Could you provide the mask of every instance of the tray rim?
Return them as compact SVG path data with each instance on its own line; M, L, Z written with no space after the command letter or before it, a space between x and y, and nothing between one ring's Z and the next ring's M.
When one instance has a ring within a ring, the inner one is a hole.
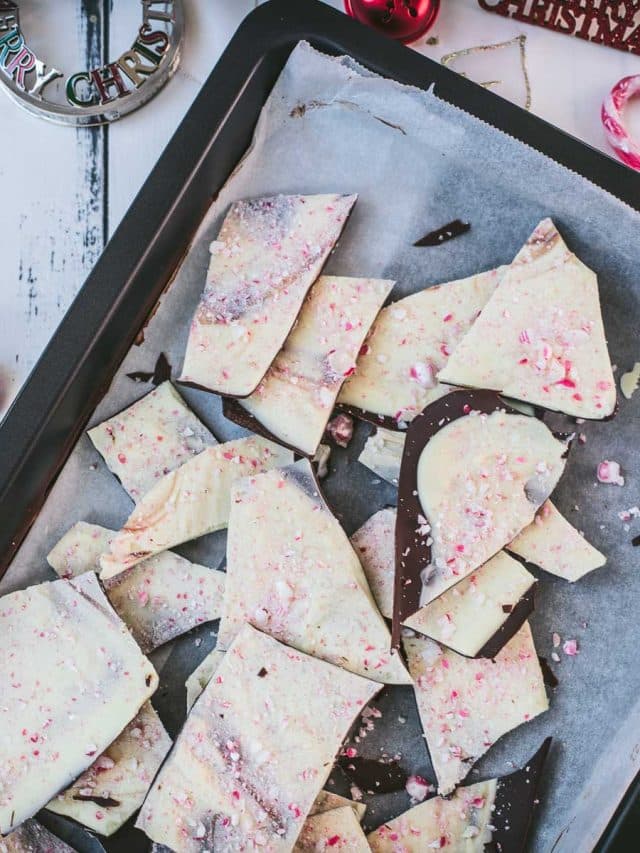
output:
M172 258L165 279L146 291L140 284L146 266L163 253L159 245L172 215L186 200L195 169L215 146L221 132L258 67L275 51L290 52L301 39L331 54L347 54L376 73L424 89L433 85L437 96L553 159L640 212L640 174L605 154L442 65L362 25L318 0L271 0L252 11L241 24L183 118L0 424L0 510L4 523L0 529L0 579L29 530L65 462L131 345L172 277L181 257ZM626 817L640 798L640 773L624 795L595 849L602 852L612 850ZM91 394L73 395L90 357L103 356L99 372L91 371L94 379ZM40 469L38 488L18 494L21 477L33 466ZM183 157L186 140L192 158Z

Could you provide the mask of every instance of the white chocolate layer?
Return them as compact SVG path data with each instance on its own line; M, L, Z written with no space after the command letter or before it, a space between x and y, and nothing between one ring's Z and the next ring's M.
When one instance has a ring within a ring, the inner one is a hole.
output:
M466 776L475 762L503 735L549 708L541 671L529 624L525 624L493 660L481 658L470 659L443 648L429 639L417 638L403 640L413 678L416 700L440 794L447 795Z
M456 349L440 376L441 381L456 385L497 390L513 398L578 417L601 419L613 414L616 401L616 390L603 327L596 275L569 250L551 220L546 218L537 227L508 270L477 321Z
M309 816L306 820L294 848L294 853L319 853L319 851L343 851L343 853L370 853L370 848L357 816L351 807L343 806Z
M419 458L417 469L418 498L430 526L431 546L431 562L421 603L426 605L487 561L533 521L536 511L553 490L564 470L566 445L557 439L541 421L525 416L496 411L489 415L471 412L441 428L426 444Z
M492 809L495 803L497 780L493 779L466 787L458 788L451 798L434 797L423 802L384 824L367 836L371 851L379 853L425 853L430 850L443 848L454 853L483 853L485 847L491 840Z
M314 815L345 807L350 807L360 822L364 816L367 807L364 803L355 801L327 790L324 790L319 793L309 814L310 817Z
M280 196L237 202L231 206L216 241L211 245L211 259L205 288L191 325L181 380L197 384L221 394L243 397L253 393L281 348L297 317L305 297L338 239L356 199L354 195L327 194L310 196Z
M112 472L120 481L135 503L160 479L209 446L217 444L216 439L188 407L170 382L166 381L126 409L89 430L88 435Z
M358 360L355 374L347 380L339 396L339 403L357 407L369 412L394 418L398 421L410 421L426 407L451 389L438 383L438 375L495 290L507 267L503 267L444 284L433 286L404 298L386 307L377 319Z
M380 685L290 649L246 624L226 654L209 685L194 706L169 757L160 772L138 817L137 825L153 840L184 853L199 853L203 850L265 849L273 853L291 853L304 822L331 769L335 755L355 718L377 691Z
M360 563L344 531L320 494L309 461L303 460L295 465L238 481L234 486L227 544L227 583L218 641L221 648L226 648L247 622L288 645L361 675L385 683L411 683L398 653L390 651L391 641L389 631L376 606Z
M399 480L400 469L406 434L378 427L375 433L368 438L358 460L362 464L386 481L397 487Z
M104 582L106 594L111 604L130 630L142 650L147 653L200 624L218 619L221 615L226 573L193 563L170 551L165 551ZM78 522L62 538L47 556L48 562L62 578L74 577L87 571L100 571L99 558L107 550L116 533L98 525Z
M393 281L373 279L321 276L314 285L304 303L296 324L266 375L253 394L242 401L241 405L278 439L308 455L314 456L344 381L355 369L356 360L368 331L393 286Z
M63 580L33 586L0 598L0 756L0 833L6 833L30 817L83 772L112 743L157 688L158 678L150 662L144 657L126 627L111 608L93 572L71 581Z
M572 582L579 579L588 573L605 565L607 558L586 541L582 535L564 518L551 501L547 500L537 512L534 522L522 531L506 548L531 563L550 573Z
M387 507L371 516L351 537L351 543L359 558L370 588L381 614L388 619L392 619L393 613L394 582L395 576L395 535L396 509Z
M155 776L171 747L171 741L151 703L147 702L125 729L88 770L84 773L67 789L48 803L48 810L68 817L105 836L112 836L140 808Z
M292 462L291 452L259 437L253 436L208 448L160 480L140 501L121 530L111 542L110 550L100 558L102 580L109 579L153 555L227 526L229 511L229 498L231 485L237 478Z
M214 673L224 658L224 652L215 647L203 660L189 676L185 682L187 713L189 712L211 679Z

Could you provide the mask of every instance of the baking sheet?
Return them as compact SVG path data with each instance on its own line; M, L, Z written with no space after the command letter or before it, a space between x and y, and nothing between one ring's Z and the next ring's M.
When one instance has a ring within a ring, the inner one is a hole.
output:
M292 55L261 116L251 148L205 218L193 246L145 332L144 342L131 350L91 423L96 423L132 402L152 387L135 383L125 375L135 370L152 370L159 352L164 351L178 376L191 317L204 284L209 246L231 201L280 192L359 192L360 198L339 245L327 267L328 273L396 278L395 299L424 287L509 262L539 220L551 214L571 248L598 273L611 354L620 374L640 358L639 215L588 182L516 141L438 99L436 93L412 89L371 75L348 60L329 59L302 43ZM507 772L527 759L550 733L556 740L530 847L534 851L590 850L640 764L640 674L636 652L640 576L630 541L640 527L626 531L616 513L638 503L639 461L635 451L640 393L631 401L623 401L615 422L581 424L587 445L577 446L554 498L562 512L610 559L607 566L573 585L542 575L532 627L539 653L550 658L552 632L579 640L580 654L552 665L560 680L548 713L499 741L471 778ZM130 512L131 502L83 435L0 587L2 593L52 576L44 558L61 535L78 519L118 528ZM395 500L395 490L355 461L371 428L360 424L348 451L334 449L324 491L350 534L372 513ZM405 768L432 777L410 690L387 688L375 703L384 714L360 746L361 755L399 754ZM154 656L161 669L161 687L153 701L173 734L184 717L184 680L215 642L215 625L206 625ZM186 400L222 441L244 432L222 418L219 399L203 392L181 388ZM472 222L470 233L436 248L412 248L415 239L457 217ZM212 568L224 562L225 534L220 532L176 550ZM371 827L409 807L407 795L380 796L370 805L366 823ZM627 479L623 488L596 483L595 465L604 458L619 461Z

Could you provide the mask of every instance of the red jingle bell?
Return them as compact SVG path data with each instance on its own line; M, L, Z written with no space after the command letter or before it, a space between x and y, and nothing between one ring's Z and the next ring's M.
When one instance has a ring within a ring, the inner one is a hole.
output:
M440 0L344 0L345 11L352 17L391 37L407 43L413 42L422 36L431 28L435 21L440 7Z

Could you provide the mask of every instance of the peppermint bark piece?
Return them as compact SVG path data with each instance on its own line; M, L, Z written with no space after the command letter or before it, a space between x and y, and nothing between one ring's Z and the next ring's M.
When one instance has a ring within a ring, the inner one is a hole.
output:
M326 790L324 790L319 793L309 814L309 817L322 813L341 808L346 807L352 809L359 822L364 817L367 807L364 803L358 802Z
M495 290L507 268L503 267L444 284L433 286L395 302L381 311L358 359L355 374L348 378L339 396L339 404L377 424L382 416L385 426L394 427L400 422L409 422L427 405L447 393L450 387L439 383L438 376L459 342L466 334Z
M486 391L455 391L430 406L412 422L408 431L401 470L396 535L396 574L394 626L394 640L399 638L399 626L422 606L428 604L489 560L534 519L535 513L554 488L564 470L567 444L556 438L540 420L513 413L495 393Z
M493 779L466 787L458 788L451 798L434 797L423 802L384 824L366 837L373 853L424 853L431 849L449 848L460 853L481 853L492 840L493 809L496 799L497 780Z
M405 441L405 434L380 427L368 438L358 460L362 464L386 481L397 487L399 480L401 463Z
M292 453L268 441L254 436L229 442L209 448L160 480L140 501L121 530L111 542L110 550L101 557L101 579L108 580L149 557L182 543L226 527L229 514L229 498L231 485L238 477L267 470L292 461Z
M605 565L606 557L586 541L582 535L564 518L551 501L547 500L539 509L533 523L526 528L510 543L506 546L508 550L546 571L571 582L576 581L588 573Z
M352 808L346 806L319 813L307 818L294 848L294 853L316 853L327 850L344 851L350 853L370 853L370 847L357 817Z
M186 698L187 712L188 714L194 704L208 684L224 657L224 652L216 648L211 651L188 677L185 683L187 697Z
M166 381L126 409L89 430L88 435L110 470L119 480L135 503L160 479L209 446L217 445L217 440L187 406L170 381Z
M356 199L355 195L326 194L312 196L290 195L236 202L230 208L216 241L210 245L211 259L205 288L191 325L181 380L224 395L245 397L253 393L269 368L294 324L308 290L316 279L340 235Z
M313 456L318 448L337 398L346 377L352 374L365 337L393 286L393 281L376 279L321 276L311 290L303 305L297 322L264 378L253 394L228 409L228 416L235 420L233 411L238 405L257 422L256 432L264 427L270 437L305 455Z
M358 558L342 528L322 497L309 461L302 460L295 465L238 481L234 486L227 544L227 582L218 642L222 648L227 647L246 622L250 623L286 644L353 672L384 683L410 684L410 679L397 653L390 652L390 634L376 606Z
M193 563L170 551L165 551L104 582L105 591L111 604L130 630L143 652L147 653L200 624L221 618L226 573ZM95 525L80 521L66 533L48 555L47 561L61 577L73 577L88 571L100 571L99 558L109 547L117 532Z
M261 846L273 853L292 852L304 822L329 773L336 753L354 719L378 690L380 685L289 648L246 624L238 636L190 714L170 756L160 772L138 817L137 826L156 842L181 851L252 849Z
M140 808L157 772L171 747L171 741L151 703L147 702L119 736L84 774L80 776L72 785L48 803L46 807L49 811L68 817L105 836L112 836Z
M74 849L56 836L34 819L28 819L6 837L0 839L0 853L75 853Z
M440 794L448 794L467 774L475 762L503 735L549 708L542 675L529 625L525 624L493 660L482 658L466 658L425 638L405 638L404 645L413 679L417 704Z
M388 619L393 617L393 603L395 568L395 536L396 508L387 507L372 515L352 536L350 541L358 556L372 593L381 614Z
M596 275L569 250L551 219L544 219L537 227L506 273L478 320L459 344L440 376L440 381L469 387L494 389L516 399L583 418L602 419L615 412L616 390L603 327Z
M77 579L48 582L0 598L0 706L3 710L0 731L0 833L6 834L35 813L90 766L95 759L117 737L157 688L157 675L106 598L94 573Z

